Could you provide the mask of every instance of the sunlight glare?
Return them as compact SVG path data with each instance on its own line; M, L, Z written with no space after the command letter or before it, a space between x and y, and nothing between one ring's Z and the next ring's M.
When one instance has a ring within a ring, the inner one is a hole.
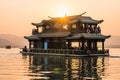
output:
M64 8L60 7L62 8L57 9L57 16L59 17L63 17L67 15L68 15L69 11L68 13L68 9L63 7Z

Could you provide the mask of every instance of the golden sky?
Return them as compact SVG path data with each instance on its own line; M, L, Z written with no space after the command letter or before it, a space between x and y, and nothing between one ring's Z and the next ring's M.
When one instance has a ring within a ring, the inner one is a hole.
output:
M67 9L66 15L76 15L80 14L84 12L88 12L84 15L86 16L90 16L94 19L98 20L102 19L105 21L101 24L100 24L103 34L109 35L107 34L116 35L120 35L120 0L0 0L0 34L12 34L20 36L22 36L26 35L31 34L32 28L35 28L35 26L33 26L32 27L31 22L39 22L43 19L48 19L48 16L57 17L55 16L60 16L59 13L61 9L62 8Z

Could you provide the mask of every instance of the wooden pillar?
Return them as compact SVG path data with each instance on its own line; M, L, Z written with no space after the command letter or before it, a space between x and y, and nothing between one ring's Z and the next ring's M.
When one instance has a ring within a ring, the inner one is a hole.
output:
M34 40L33 43L33 48L37 47L35 46L36 42Z
M68 39L68 50L70 47L70 43Z
M91 41L89 39L87 42L87 49L91 50Z
M31 41L29 39L29 48L31 48Z
M50 37L49 42L49 49L52 49L52 43L53 45L52 40Z
M89 42L89 46L88 44L89 47L89 50L91 50L91 40L87 42Z
M94 49L97 50L97 41L95 41L93 42L94 46Z
M93 49L96 50L97 50L97 41L93 41Z
M41 41L42 45L42 49L44 49L44 40Z
M37 30L37 34L39 31L38 30L38 26L36 26Z
M82 40L82 47L80 48L84 49L84 40Z
M80 40L79 42L79 47L81 47Z
M58 48L60 49L64 47L62 47L64 44L65 48L67 46L65 45L63 40L61 38L58 40L59 46Z
M102 51L104 51L104 41L102 41Z
M71 43L68 39L68 49L70 49Z
M37 42L39 41L35 40L34 43L34 48L37 48Z

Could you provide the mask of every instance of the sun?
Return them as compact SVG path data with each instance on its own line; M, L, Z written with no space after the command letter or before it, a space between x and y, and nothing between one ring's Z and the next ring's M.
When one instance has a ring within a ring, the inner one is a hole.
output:
M69 14L69 12L67 8L61 7L62 8L58 8L57 11L57 16L59 17L63 17Z

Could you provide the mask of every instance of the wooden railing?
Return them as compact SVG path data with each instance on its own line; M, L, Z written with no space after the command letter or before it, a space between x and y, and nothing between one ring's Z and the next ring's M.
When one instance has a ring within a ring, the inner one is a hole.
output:
M54 53L67 54L75 54L79 53L80 54L85 52L83 50L79 50L69 49L44 49L34 48L36 49L32 48L31 47L30 52L45 53Z
M27 52L31 52L40 53L49 53L62 54L76 54L80 55L85 54L95 54L99 53L100 54L104 54L104 51L100 51L94 50L91 51L85 50L71 49L45 49L35 48L34 48L27 49ZM23 50L23 52L24 52L24 51Z

